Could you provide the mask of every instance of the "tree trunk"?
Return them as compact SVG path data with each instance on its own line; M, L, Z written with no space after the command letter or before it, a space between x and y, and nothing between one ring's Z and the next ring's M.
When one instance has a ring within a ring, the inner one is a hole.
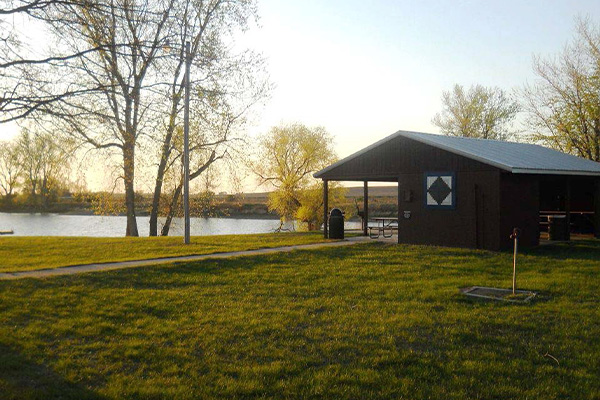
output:
M184 79L177 84L175 80L172 87L173 93L173 101L171 105L170 118L166 133L161 150L161 159L158 168L150 216L150 236L157 236L158 228L158 216L160 204L160 199L164 177L171 154L172 139L176 126L176 118L178 113L178 109L184 87ZM177 77L184 63L185 58L182 56L175 71Z
M31 182L31 194L30 199L28 199L29 204L33 207L35 208L39 207L37 205L37 181L34 179L30 178Z
M160 199L164 177L166 170L168 160L170 156L170 148L172 135L172 131L170 128L169 130L163 144L162 150L162 154L158 169L150 215L149 228L149 236L157 236L158 228L158 216L160 204Z
M180 183L176 188L170 203L168 212L166 217L166 221L161 230L161 236L168 236L169 231L172 220L181 194L183 183Z
M125 143L123 148L124 168L124 175L125 197L127 221L126 236L139 236L135 212L135 201L134 178L135 173L134 171L135 163L134 159L135 151L135 146L131 143Z
M149 226L149 236L157 236L158 230L158 212L160 204L160 197L162 189L162 182L164 175L164 170L161 174L161 170L159 165L159 172L156 180L153 198L150 215Z
M161 230L161 236L168 236L169 229L181 194L183 183L183 176L182 180L176 188L174 192L169 205L169 209L167 213L167 218ZM161 169L162 161L161 159L161 165L159 165L159 174L157 177L152 209L152 213L156 212L156 218L154 222L155 226L157 226L157 222L159 203L162 185L162 180L164 176L165 169ZM222 158L222 156L217 156L215 151L213 150L208 160L202 166L192 173L190 175L190 181L191 181L199 176L214 162ZM151 217L150 223L151 233L152 237L152 226L153 222ZM160 176L160 182L158 181ZM154 205L156 200L156 206Z
M47 210L48 206L48 199L47 201L48 195L47 182L47 178L45 175L42 180L40 191L41 203L41 207L43 211Z

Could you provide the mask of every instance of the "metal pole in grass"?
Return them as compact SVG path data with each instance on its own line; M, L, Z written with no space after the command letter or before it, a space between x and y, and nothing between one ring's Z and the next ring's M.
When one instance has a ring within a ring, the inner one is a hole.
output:
M520 232L519 228L514 228L512 233L510 237L514 242L513 263L513 273L512 290L512 294L515 295L516 289L516 263L517 257L518 243L518 239Z
M184 200L184 244L190 244L190 222L189 199L189 113L190 91L190 70L191 58L190 43L188 40L185 45L185 94L184 117Z

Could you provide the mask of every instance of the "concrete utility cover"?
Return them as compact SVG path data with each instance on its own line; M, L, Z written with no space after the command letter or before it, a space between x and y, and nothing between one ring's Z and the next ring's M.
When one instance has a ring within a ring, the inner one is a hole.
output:
M524 290L516 290L514 296L512 293L512 289L506 289L474 286L467 288L461 289L461 292L467 296L481 298L522 303L527 303L536 296L535 292Z

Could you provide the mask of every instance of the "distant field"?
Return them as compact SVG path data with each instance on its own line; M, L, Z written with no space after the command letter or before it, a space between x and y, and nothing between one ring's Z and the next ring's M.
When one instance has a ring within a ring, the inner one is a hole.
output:
M181 237L96 238L86 237L0 237L0 272L24 271L92 263L134 260L235 251L313 243L328 241L324 239L322 233L280 233L241 235L204 236L192 237L190 245L184 246Z
M369 197L397 197L397 185L385 186L378 186L372 183L369 187ZM364 186L354 186L349 188L348 186L346 195L350 197L362 197L364 192ZM259 192L255 193L246 193L242 196L248 199L256 199L264 201L268 199L269 192ZM220 195L220 197L226 197L226 195L224 196Z
M258 193L228 194L220 194L215 196L215 200L207 214L196 213L197 210L192 210L192 216L215 217L225 217L230 216L234 217L267 218L278 218L277 214L269 210L267 204L269 192L256 192ZM60 198L57 202L50 204L48 209L41 210L37 207L33 207L27 203L19 202L8 204L0 204L0 212L41 212L77 215L90 215L95 213L92 199L96 195L92 194L86 198ZM369 194L372 211L378 212L380 204L389 205L396 205L397 189L396 185L388 186L374 186L369 186ZM354 200L363 196L363 187L351 187L347 190L345 202L333 206L345 208L346 212L350 212L355 209ZM141 194L137 204L137 216L147 215L152 199L151 194ZM125 213L124 194L113 194L113 200L118 206L122 215Z
M40 280L0 281L0 391L2 399L154 399L293 398L312 399L598 399L600 360L600 241L581 241L574 244L540 248L519 257L518 282L522 288L538 291L540 295L532 304L520 305L468 299L459 294L459 288L474 285L511 286L511 254L433 247L385 245L377 243L264 256L149 267Z

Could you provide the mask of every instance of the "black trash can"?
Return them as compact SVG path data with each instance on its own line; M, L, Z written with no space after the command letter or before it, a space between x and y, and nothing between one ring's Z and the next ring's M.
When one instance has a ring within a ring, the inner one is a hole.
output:
M344 217L342 212L339 208L335 208L330 211L329 222L329 239L344 239Z
M570 233L569 228L567 225L567 219L565 215L549 215L548 218L548 226L549 240L559 241L570 240Z

